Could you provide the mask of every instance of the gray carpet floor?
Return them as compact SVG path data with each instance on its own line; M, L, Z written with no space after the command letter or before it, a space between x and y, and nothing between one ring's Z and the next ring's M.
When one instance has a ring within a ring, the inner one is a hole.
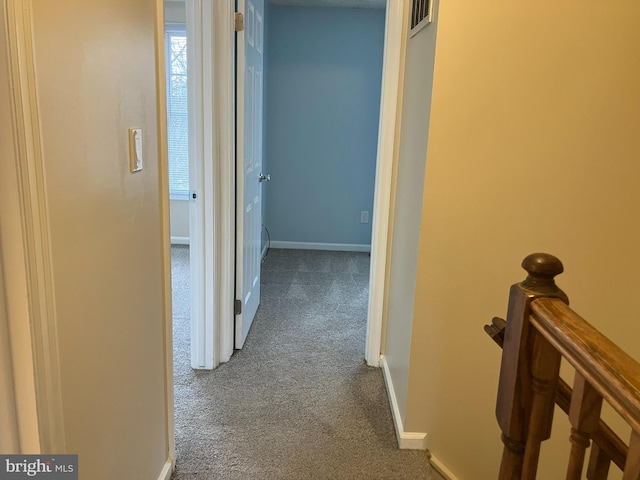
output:
M369 254L363 253L291 250L271 250L262 267L261 303L244 348L214 371L191 370L189 363L189 247L172 247L175 378L175 403L177 458L174 480L201 479L426 479L429 461L425 452L398 449L381 370L365 366L364 355L368 286Z

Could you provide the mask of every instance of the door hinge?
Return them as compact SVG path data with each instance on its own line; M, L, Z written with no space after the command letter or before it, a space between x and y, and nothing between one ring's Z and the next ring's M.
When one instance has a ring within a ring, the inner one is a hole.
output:
M235 300L234 307L234 314L236 315L240 315L242 312L242 301L240 300Z
M243 13L239 12L235 12L234 15L234 28L236 32L240 32L244 30L244 18Z

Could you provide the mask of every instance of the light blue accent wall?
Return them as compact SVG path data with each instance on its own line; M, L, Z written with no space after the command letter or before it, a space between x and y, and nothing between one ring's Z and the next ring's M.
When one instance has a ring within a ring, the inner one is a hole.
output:
M275 241L359 244L370 244L379 115L385 16L384 10L270 6L267 31L269 51L266 60L266 160L272 179L266 188L266 225ZM369 224L360 223L360 214L363 210L369 212Z

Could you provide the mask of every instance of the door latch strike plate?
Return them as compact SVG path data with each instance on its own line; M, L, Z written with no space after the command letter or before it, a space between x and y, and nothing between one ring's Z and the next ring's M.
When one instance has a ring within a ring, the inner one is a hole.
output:
M240 315L242 312L242 301L237 299L236 299L234 303L234 314L236 315Z

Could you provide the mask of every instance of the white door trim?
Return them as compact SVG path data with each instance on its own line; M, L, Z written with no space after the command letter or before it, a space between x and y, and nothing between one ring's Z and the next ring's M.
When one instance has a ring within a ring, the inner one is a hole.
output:
M192 351L192 368L212 369L229 360L234 351L233 344L234 328L233 321L235 264L234 260L235 238L235 100L233 96L235 77L235 64L233 19L234 5L232 1L197 0L186 3L189 71L190 163L194 157L201 177L196 204L192 205L191 228L191 251L199 255L203 269L192 269L192 327L197 334L197 349Z
M5 0L4 4L7 28L7 43L9 63L9 74L13 92L12 109L16 150L15 167L18 174L18 186L22 232L13 232L21 237L25 254L25 265L28 312L30 318L38 428L40 439L40 450L44 452L65 452L65 443L56 318L49 221L43 154L34 59L31 2L27 0Z
M191 367L198 369L213 369L218 365L216 347L216 309L215 298L216 286L215 229L216 185L213 129L215 115L212 90L214 66L212 35L212 0L207 0L186 2L186 22L188 53L189 166L190 174L190 188L196 192L197 199L190 199L190 253L191 295Z
M386 10L381 98L373 213L372 218L372 231L369 300L368 307L365 358L369 366L379 367L382 350L382 336L386 288L385 282L386 276L388 241L392 188L392 177L398 108L398 98L401 87L400 80L401 59L405 1L397 0L388 0Z
M161 214L160 224L162 233L161 245L162 259L161 266L163 290L163 305L165 376L165 401L167 448L167 460L168 468L172 472L175 465L175 427L174 404L174 388L173 371L174 367L173 350L173 331L171 269L170 199L169 190L167 112L166 95L166 74L164 0L156 0L156 12L155 16L156 34L155 42L156 80L156 92L158 143L158 170L159 174Z
M214 18L215 49L216 67L214 86L214 102L216 106L216 115L214 119L216 139L215 146L217 153L218 202L217 219L216 250L218 257L216 276L219 280L217 292L218 320L219 362L225 362L229 360L234 351L234 339L235 231L235 79L235 62L234 1L215 1Z

